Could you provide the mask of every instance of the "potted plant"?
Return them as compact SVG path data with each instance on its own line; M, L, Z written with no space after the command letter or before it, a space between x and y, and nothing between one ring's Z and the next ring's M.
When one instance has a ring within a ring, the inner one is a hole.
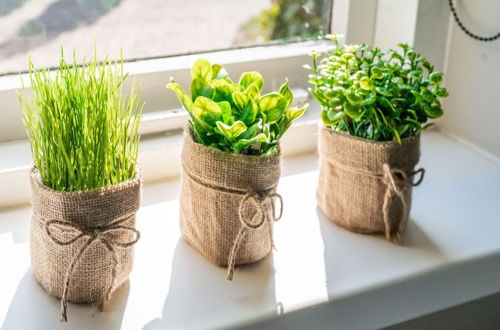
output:
M271 252L273 245L272 234L273 222L282 216L275 214L275 199L280 199L281 212L283 205L276 189L280 176L280 156L279 141L292 122L305 112L307 106L300 109L290 107L293 97L287 81L280 87L279 91L261 95L264 80L259 72L244 72L237 83L231 80L222 66L200 59L192 66L191 96L184 92L179 84L172 80L167 87L175 92L181 104L190 116L186 130L182 156L183 169L180 202L181 231L185 240L214 264L228 267L227 279L232 280L235 265L251 263L262 259Z
M382 50L366 45L339 45L339 38L333 34L334 47L320 58L320 54L313 53L310 80L315 87L309 90L322 107L322 124L319 129L319 150L320 160L319 183L317 193L318 206L331 221L354 232L381 234L394 243L400 243L400 234L408 220L410 210L412 186L418 185L423 179L424 169L414 170L420 156L420 132L431 125L427 121L441 116L443 112L439 99L448 95L445 88L441 87L442 75L423 57L406 44L398 44L399 50Z
M95 58L79 67L74 59L72 64L65 61L62 54L59 68L53 75L46 70L37 70L29 59L31 96L25 92L19 96L24 114L24 122L31 146L34 164L30 174L33 197L33 212L30 235L31 264L35 278L48 293L61 298L61 322L67 322L67 302L84 303L105 303L119 286L127 280L133 264L132 245L138 241L140 235L135 226L136 213L140 205L141 181L137 160L139 139L138 128L142 107L139 96L132 87L129 97L122 91L125 78L122 62L111 62L106 58L101 64Z

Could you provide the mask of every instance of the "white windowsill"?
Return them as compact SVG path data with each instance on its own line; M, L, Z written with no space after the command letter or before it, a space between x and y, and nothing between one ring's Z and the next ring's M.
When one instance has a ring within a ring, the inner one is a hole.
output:
M135 265L128 284L118 291L102 313L90 306L70 304L68 311L71 329L118 329L213 328L241 326L258 320L272 318L283 313L285 318L297 309L315 306L310 315L329 307L328 319L318 317L306 319L308 328L347 326L351 328L377 328L390 325L500 291L500 230L498 194L500 183L500 164L489 159L434 130L423 135L421 166L426 168L426 176L421 186L415 188L409 226L403 236L403 246L396 246L378 237L354 234L333 225L316 208L317 157L313 154L285 159L283 163L283 175L278 189L285 201L284 216L275 226L275 242L277 249L271 257L253 265L239 268L232 283L225 280L225 269L213 266L180 239L178 221L178 180L166 181L144 186L144 203L138 214L137 225L143 236L136 246ZM0 254L2 268L0 286L0 323L3 329L61 329L69 326L59 323L59 300L46 294L32 277L29 256L29 239L30 207L0 210L0 251L9 252Z

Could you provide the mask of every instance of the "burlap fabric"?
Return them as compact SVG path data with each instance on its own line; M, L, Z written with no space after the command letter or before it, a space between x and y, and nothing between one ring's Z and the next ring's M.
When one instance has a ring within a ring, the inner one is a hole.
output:
M329 219L338 225L355 232L384 235L387 239L395 243L400 243L400 234L407 224L411 203L412 186L419 185L423 178L424 170L414 170L420 156L420 135L403 139L401 144L394 141L388 142L374 142L346 135L332 130L320 125L319 132L319 153L320 157L319 182L317 192L317 199L319 207Z
M280 176L280 155L264 156L252 156L226 153L194 142L188 129L186 129L182 155L182 181L180 201L180 209L181 231L184 239L209 260L216 265L228 267L227 279L232 280L234 266L255 262L267 256L273 248L272 234L273 222L281 217L281 210L278 216L275 215L275 201L282 198L275 192Z
M139 238L139 232L134 228L136 213L140 205L141 195L141 181L140 177L114 185L94 190L73 192L58 192L42 184L38 171L34 168L31 172L31 182L33 197L33 213L30 237L30 244L32 268L36 279L49 294L61 298L61 321L67 321L67 302L84 303L98 302L100 306L109 299L115 289L127 280L133 264L133 251L131 247Z

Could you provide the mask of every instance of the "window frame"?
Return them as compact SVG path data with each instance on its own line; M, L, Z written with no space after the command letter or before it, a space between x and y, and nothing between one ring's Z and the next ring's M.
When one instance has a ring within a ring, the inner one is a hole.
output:
M182 129L187 119L187 114L180 108L176 96L164 87L172 75L185 88L189 87L191 65L198 58L202 57L225 66L232 77L238 77L242 72L253 70L261 72L265 80L264 92L276 90L287 76L291 88L299 92L301 103L310 102L310 108L304 117L295 122L281 141L282 155L286 157L314 151L316 147L316 132L320 109L319 105L311 98L306 99L303 95L308 87L308 73L302 66L311 62L308 54L313 51L326 52L331 43L326 40L309 40L304 41L248 47L132 61L125 63L125 71L129 73L126 83L126 90L134 79L141 88L142 99L147 101L140 128L141 138L139 157L145 182L178 177L180 170L179 165L182 142ZM0 122L0 156L9 158L7 162L0 161L0 207L29 203L30 198L28 171L32 165L28 142L22 124L22 114L17 95L18 90L22 92L22 78L29 93L28 77L26 73L18 75L8 75L0 76L0 108L2 115ZM330 30L334 29L345 35L346 42L372 42L374 18L376 14L376 5L370 4L370 0L334 0L331 9ZM360 6L366 6L365 11L361 16Z
M176 81L189 91L190 67L197 58L205 58L212 62L223 64L232 77L238 77L242 72L253 70L263 73L265 81L265 91L276 90L287 76L292 88L307 89L307 72L301 67L310 61L307 54L313 51L323 51L327 49L328 42L324 40L311 40L277 45L243 48L176 56L127 62L124 65L124 70L129 73L125 85L125 90L128 91L133 81L141 88L141 99L145 101L144 118L148 128L140 131L151 133L152 123L156 120L162 123L154 133L172 129L178 129L180 116L178 112L183 113L175 95L169 91L165 87L171 77L175 77ZM5 142L26 139L22 121L22 113L17 93L29 92L29 77L27 73L18 75L10 75L0 76L0 96L2 112L2 119L0 123L0 143ZM173 115L166 115L171 111Z
M138 61L125 63L125 70L130 73L125 88L129 88L133 79L141 86L141 97L147 101L140 127L141 139L139 154L143 177L146 183L165 179L178 177L180 170L180 157L182 142L182 128L186 123L188 116L186 112L180 108L176 96L165 87L172 75L187 90L190 74L190 67L196 59L202 57L214 62L223 64L233 77L237 77L244 71L255 70L263 73L265 81L265 91L276 90L287 76L291 87L302 94L301 103L310 102L311 107L307 114L291 127L282 140L282 154L287 156L314 151L316 146L316 127L319 116L319 105L304 98L308 85L307 71L302 66L310 62L309 53L313 51L324 52L329 46L329 42L324 40L313 40L287 44L246 48ZM0 106L3 118L0 122L0 190L0 208L29 203L31 197L28 179L31 162L30 148L22 125L22 113L17 96L17 92L22 92L22 79L27 83L27 74L0 76Z

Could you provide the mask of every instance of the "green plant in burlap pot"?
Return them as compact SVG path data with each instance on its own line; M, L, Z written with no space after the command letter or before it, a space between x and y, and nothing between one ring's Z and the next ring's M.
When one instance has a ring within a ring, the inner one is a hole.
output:
M141 236L135 227L135 217L141 201L141 181L137 159L139 138L138 128L142 107L139 95L132 89L128 97L122 90L125 77L122 61L112 63L106 58L101 64L95 58L79 67L74 59L69 65L62 56L59 67L54 76L46 70L36 70L30 60L30 84L33 96L29 96L26 92L19 96L24 114L24 121L31 145L34 166L30 174L33 198L33 212L30 234L31 263L35 278L48 293L61 299L61 322L67 321L67 302L104 304L118 287L127 280L133 264L133 246Z
M280 87L279 91L261 95L264 80L259 72L244 72L237 83L231 80L222 66L200 59L192 67L191 96L184 92L179 84L172 81L166 86L174 91L183 107L191 115L186 129L182 157L182 180L180 202L181 232L185 240L215 265L228 267L227 279L232 280L235 266L255 262L264 258L271 252L273 245L273 222L280 218L283 206L281 198L276 189L280 176L280 156L279 141L292 122L305 112L307 106L300 109L291 107L293 96L287 81ZM275 204L276 200L280 200L279 213Z
M310 81L315 87L309 90L322 107L322 123L319 128L319 145L320 167L317 194L318 205L328 218L338 225L356 232L371 234L381 234L394 243L400 243L400 235L407 223L410 211L412 187L418 185L423 179L424 169L414 170L420 158L420 132L433 124L425 124L430 119L440 117L443 113L439 99L448 95L445 88L441 87L442 77L427 60L407 45L399 44L398 49L385 51L366 45L339 45L338 36L328 36L335 42L332 50L324 54L312 53L312 66L305 67L312 70Z

